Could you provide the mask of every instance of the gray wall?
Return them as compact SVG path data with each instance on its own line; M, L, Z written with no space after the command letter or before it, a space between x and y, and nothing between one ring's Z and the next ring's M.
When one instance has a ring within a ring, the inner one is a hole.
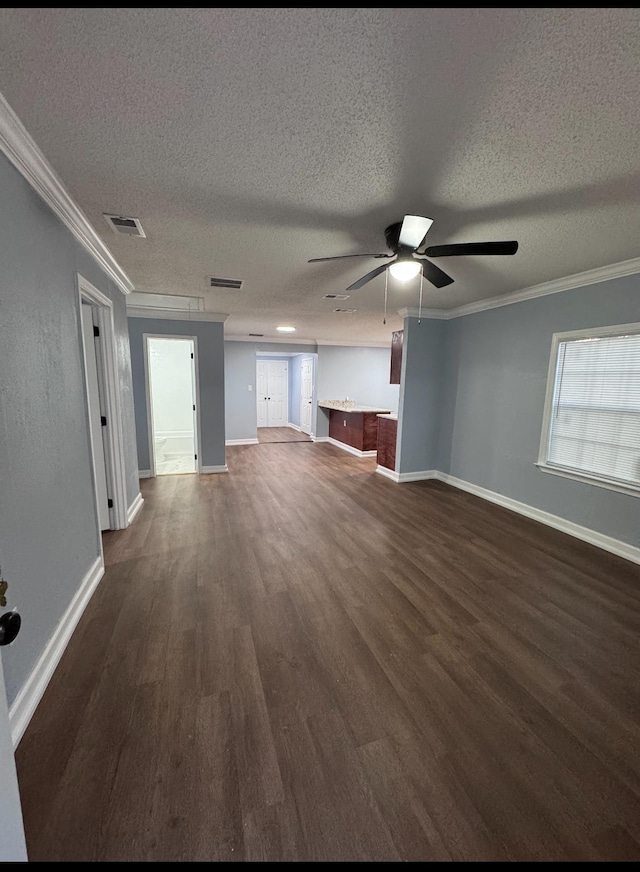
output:
M388 408L394 412L398 410L399 386L390 384L390 348L327 346L318 346L317 393L318 400L340 400L348 397L363 405ZM326 410L318 409L316 435L320 437L328 435L328 426L329 416Z
M198 374L200 398L200 447L202 466L221 466L225 464L225 402L224 379L224 349L223 324L219 322L137 318L132 317L128 319L135 408L138 460L140 470L150 470L150 465L144 360L143 334L196 336L197 340Z
M99 553L99 532L93 492L88 421L86 412L79 307L76 278L77 271L113 300L129 505L139 494L125 297L4 156L0 155L0 444L0 566L9 585L8 608L17 607L23 618L23 628L13 645L2 649L9 705L14 700Z
M256 343L226 340L224 344L225 373L226 421L226 439L257 439L256 381L256 359L260 352L288 354L299 353L303 354L316 353L316 345L277 343ZM291 362L289 367L290 391L292 382ZM252 384L252 391L248 391L248 384ZM286 357L290 361L294 358Z
M446 322L444 395L450 398L443 413L440 449L441 469L457 477L636 546L640 545L640 499L589 484L540 472L534 465L538 457L552 333L636 322L640 320L640 276L630 276L490 310Z
M289 419L291 423L300 426L300 404L301 382L301 366L304 355L297 355L292 357L289 370L290 378L290 392Z
M404 324L403 349L396 465L397 472L411 472L437 469L438 460L442 397L444 341L446 322L426 319L406 318Z

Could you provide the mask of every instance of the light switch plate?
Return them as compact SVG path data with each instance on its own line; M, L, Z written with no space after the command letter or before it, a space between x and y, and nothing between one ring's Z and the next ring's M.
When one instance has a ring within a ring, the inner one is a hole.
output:
M252 392L253 388L252 384L249 384L248 387L248 391Z

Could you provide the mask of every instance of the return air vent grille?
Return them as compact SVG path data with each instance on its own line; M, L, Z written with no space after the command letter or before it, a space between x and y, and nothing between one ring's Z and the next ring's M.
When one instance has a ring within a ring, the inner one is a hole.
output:
M215 287L229 289L241 289L243 284L243 280L238 280L226 278L210 277L210 286Z
M322 297L325 299L338 300L342 301L347 299L351 296L350 295L340 294L327 294Z
M138 218L115 215L103 213L105 219L114 232L118 234L146 238L146 235Z
M349 308L337 308L333 310L333 311L337 313L351 314L357 312L357 309Z

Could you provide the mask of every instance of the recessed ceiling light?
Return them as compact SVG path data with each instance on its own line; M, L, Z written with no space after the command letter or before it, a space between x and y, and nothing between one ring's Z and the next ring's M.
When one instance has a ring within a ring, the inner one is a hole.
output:
M276 328L278 332L286 333L290 333L295 332L296 328L295 327L287 326L279 326Z

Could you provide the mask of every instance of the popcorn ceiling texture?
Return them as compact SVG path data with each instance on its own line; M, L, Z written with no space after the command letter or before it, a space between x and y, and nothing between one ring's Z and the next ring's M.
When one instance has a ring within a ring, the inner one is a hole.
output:
M640 232L640 165L637 140L640 127L640 10L621 8L244 9L81 9L0 9L0 89L140 291L204 296L208 311L229 313L226 334L264 333L269 338L282 320L297 326L300 339L383 341L402 323L395 313L382 325L384 276L351 295L348 305L356 314L338 315L322 294L339 293L377 263L364 258L326 264L306 264L309 258L351 253L385 251L384 228L408 212L434 218L429 244L517 238L521 248L515 257L446 258L438 262L456 281L440 291L425 283L424 306L445 309L638 256ZM148 239L117 238L103 221L103 211L140 217ZM389 281L390 311L417 304L417 282L401 287ZM241 292L207 288L210 274L244 280Z

